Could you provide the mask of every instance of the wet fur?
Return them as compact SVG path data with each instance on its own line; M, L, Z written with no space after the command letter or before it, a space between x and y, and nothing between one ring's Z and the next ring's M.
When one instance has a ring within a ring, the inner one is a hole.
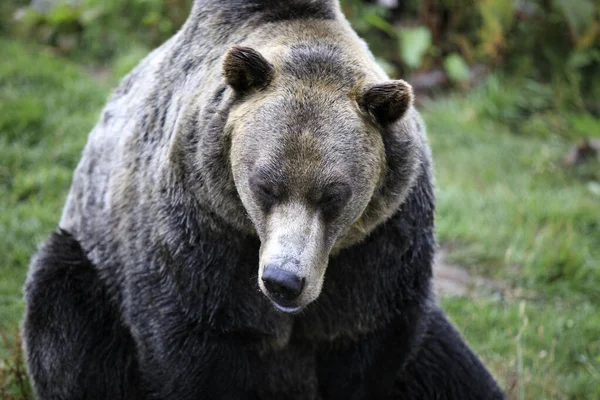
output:
M222 58L233 44L263 48L276 73L291 68L298 77L310 76L314 63L338 57L337 63L358 66L331 71L329 84L352 86L362 79L385 78L341 15L334 1L206 1L197 1L182 31L146 58L117 88L91 135L76 172L58 231L50 236L31 263L25 293L26 307L24 335L29 371L39 399L299 399L443 399L499 399L503 397L494 380L435 305L431 289L434 202L431 183L429 155L420 118L414 109L381 136L387 162L372 203L356 226L353 237L331 257L320 298L297 316L278 313L259 290L256 278L260 243L234 186L229 157L231 138L226 128L230 110L242 100L225 84L221 71ZM309 49L316 38L325 38L314 50Z

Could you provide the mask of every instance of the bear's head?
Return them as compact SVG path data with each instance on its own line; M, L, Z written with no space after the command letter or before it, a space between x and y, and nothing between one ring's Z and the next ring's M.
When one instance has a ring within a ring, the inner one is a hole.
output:
M249 47L234 47L225 55L223 67L225 80L234 92L234 104L230 110L225 130L230 138L230 163L237 192L261 242L258 280L261 289L281 311L292 313L296 312L319 297L330 255L365 238L368 233L396 211L407 195L417 170L419 141L406 114L411 112L413 97L411 86L401 80L376 80L381 74L366 71L344 57L334 45L297 45L267 59L266 54Z

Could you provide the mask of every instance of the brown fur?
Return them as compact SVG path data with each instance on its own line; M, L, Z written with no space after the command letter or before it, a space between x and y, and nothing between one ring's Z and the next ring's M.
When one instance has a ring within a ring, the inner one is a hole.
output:
M40 399L77 397L86 399L109 398L170 399L325 399L422 397L438 398L451 392L454 399L501 397L492 379L433 305L430 287L433 248L433 202L429 152L422 123L405 83L390 80L344 18L335 0L197 0L187 22L180 32L141 62L112 95L89 139L75 174L57 234L52 235L33 262L28 280L25 330L30 370ZM292 310L282 313L273 305L261 278L267 262L307 281Z
M233 46L226 54L223 63L223 67L225 78L228 84L237 91L243 93L252 88L260 89L265 86L272 80L274 67L267 61L255 50L249 47Z

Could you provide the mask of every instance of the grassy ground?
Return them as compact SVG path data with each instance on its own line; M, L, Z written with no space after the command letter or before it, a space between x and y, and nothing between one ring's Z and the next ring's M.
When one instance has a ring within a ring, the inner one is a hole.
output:
M513 399L600 399L600 199L597 188L597 163L569 171L559 164L560 156L570 148L570 142L558 135L526 135L516 133L513 125L498 122L491 111L498 89L488 85L465 96L457 96L427 104L425 113L436 163L438 207L438 238L449 250L451 260L465 266L473 273L502 281L506 289L491 293L481 290L470 298L445 298L440 302L475 349L492 369ZM102 83L82 68L37 48L0 39L0 53L7 62L0 63L0 274L0 330L7 333L0 341L0 398L10 390L19 395L13 337L22 311L21 291L29 258L38 244L56 226L80 152L106 98L110 79ZM588 121L593 126L600 132L600 122ZM504 89L518 93L519 87Z
M487 117L494 101L495 83L491 83L465 96L452 97L427 105L425 114L436 167L438 208L437 213L438 238L450 251L452 261L465 265L475 274L482 274L505 282L509 288L491 296L483 294L470 299L459 298L443 299L442 304L467 338L494 370L514 399L600 399L600 236L600 198L595 189L600 169L598 162L570 169L564 168L559 161L572 145L573 133L567 138L547 132L541 136L517 134L505 124ZM600 121L595 120L589 131L600 136ZM519 87L505 87L506 92L519 92Z
M21 376L15 350L15 330L22 313L21 291L28 262L36 247L56 226L69 186L72 173L86 140L86 132L90 130L107 95L107 90L99 86L75 66L51 56L38 48L27 49L21 44L0 39L0 52L4 61L0 62L0 163L0 334L0 399L10 398L6 387L11 386L11 391L22 392L17 386L15 380Z

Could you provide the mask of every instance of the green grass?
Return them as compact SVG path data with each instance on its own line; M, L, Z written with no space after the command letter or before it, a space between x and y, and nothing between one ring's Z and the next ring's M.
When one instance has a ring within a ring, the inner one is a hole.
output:
M600 177L600 163L596 160L582 166L567 168L561 164L562 157L573 145L572 139L581 137L583 132L547 129L543 134L523 134L511 118L503 122L491 117L489 111L495 105L496 83L493 77L490 83L465 96L455 96L426 105L425 115L435 163L437 186L437 237L448 248L451 261L465 266L473 273L505 281L510 288L501 299L486 297L442 299L443 306L473 346L493 369L513 399L585 399L600 398L600 208L600 195L592 189ZM598 128L585 131L590 134L600 134L600 121L574 115L559 118L555 115L542 121L550 129L554 120L566 125L565 120L574 119L582 125ZM504 87L503 97L518 98L520 87ZM527 129L540 115L535 115L524 121Z
M471 345L486 362L512 399L600 399L600 336L598 332L600 319L597 303L556 298L540 300L476 298L449 298L442 301L443 308L447 311Z
M11 395L27 396L27 386L20 381L23 377L23 366L18 353L19 344L16 334L23 308L22 291L28 263L37 246L56 226L69 188L72 172L77 163L88 133L94 123L109 91L98 85L80 68L53 56L39 47L29 47L0 38L0 52L4 61L0 65L0 175L0 398L12 399Z
M600 207L597 187L599 162L568 170L559 161L571 145L570 139L552 130L556 116L532 116L522 130L512 121L498 121L519 95L520 87L512 86L499 91L496 81L467 95L447 98L426 105L425 114L435 161L438 199L437 232L441 243L448 249L452 261L466 266L471 272L505 281L510 289L500 294L479 294L471 298L445 298L440 302L467 339L492 369L513 399L588 399L600 397ZM5 61L0 64L0 297L0 330L7 333L0 343L0 398L9 391L16 395L20 394L14 332L22 314L21 292L29 259L38 244L56 227L70 183L71 176L87 137L105 101L115 73L109 72L109 79L100 82L80 66L52 55L41 48L0 39L0 53ZM558 120L558 124L573 120L581 133L599 126L597 119L570 115ZM114 63L118 76L140 57L133 53L132 59L124 58Z
M505 124L485 118L482 111L486 102L486 88L482 87L465 99L453 98L439 101L429 107L426 116L436 168L438 206L437 229L439 239L451 246L459 245L451 254L454 261L470 266L475 271L512 281L520 286L556 294L568 295L575 292L589 299L600 300L600 196L590 189L590 175L584 172L593 169L600 172L600 162L592 162L583 169L568 169L562 166L561 157L574 145L571 141L549 132L547 137L542 138L512 133ZM518 88L506 88L508 92Z
M0 40L0 52L4 61L0 63L0 167L0 294L0 329L5 329L20 319L22 311L21 290L28 262L36 247L57 224L69 187L72 173L86 140L86 136L93 125L108 92L106 88L101 88L77 67L50 55L40 48L28 48L19 43Z

